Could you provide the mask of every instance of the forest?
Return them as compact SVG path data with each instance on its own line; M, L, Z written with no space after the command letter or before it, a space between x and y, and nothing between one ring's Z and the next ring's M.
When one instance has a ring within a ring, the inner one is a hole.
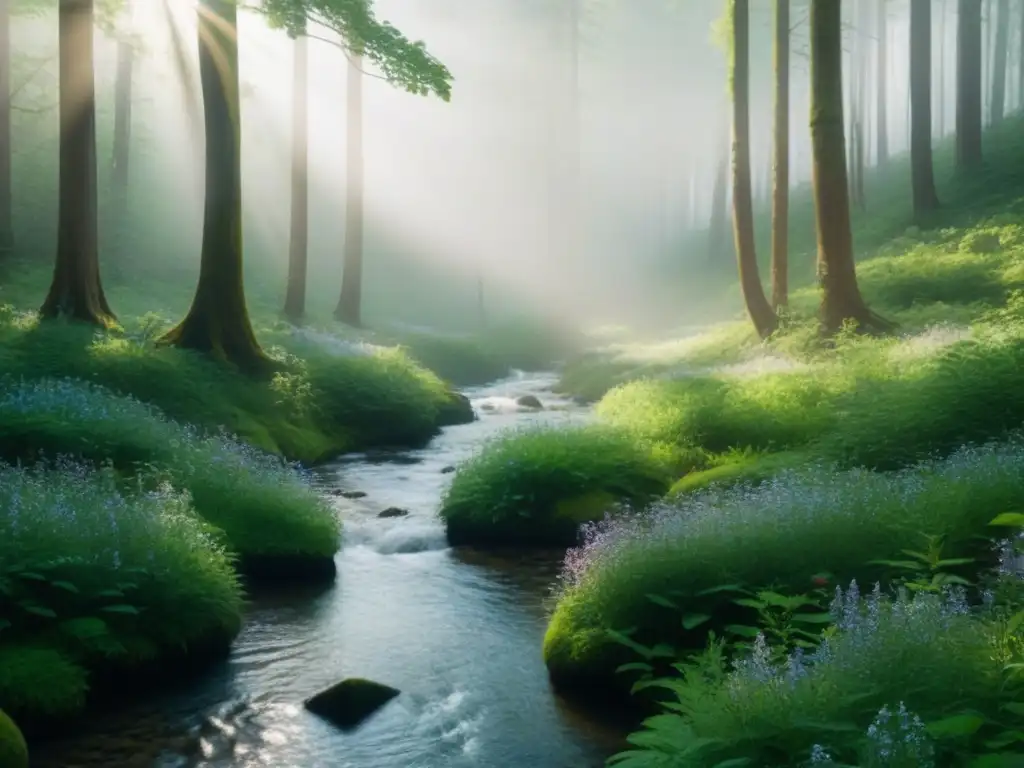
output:
M1017 768L1024 756L1024 0L418 0L0 0L0 768L186 767L541 768Z

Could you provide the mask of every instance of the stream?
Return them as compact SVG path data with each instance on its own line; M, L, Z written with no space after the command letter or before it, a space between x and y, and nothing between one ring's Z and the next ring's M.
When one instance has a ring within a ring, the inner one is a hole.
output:
M335 503L345 523L345 545L337 556L339 576L333 587L314 589L291 588L255 595L229 660L179 690L158 694L125 710L96 718L85 734L37 750L32 765L47 768L595 768L622 745L622 734L590 720L552 693L540 654L548 600L560 565L557 555L498 556L447 547L443 526L436 516L439 499L452 476L446 469L471 456L487 439L510 427L585 420L589 413L552 394L553 374L529 374L466 390L480 418L475 423L448 428L424 449L395 454L350 455L316 470L317 484ZM400 689L403 693L354 732L343 733L303 710L301 701L321 689L349 676L370 678ZM528 393L540 398L546 410L531 413L517 408L513 399ZM408 510L408 516L380 519L377 514L390 506ZM365 492L364 498L348 499L340 493Z

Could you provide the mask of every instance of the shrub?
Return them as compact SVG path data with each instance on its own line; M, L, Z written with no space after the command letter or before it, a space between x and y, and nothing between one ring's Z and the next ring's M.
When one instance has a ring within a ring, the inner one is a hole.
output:
M7 768L28 768L28 750L24 739L16 724L0 709L0 766Z
M663 462L622 433L599 426L518 430L507 433L488 443L478 455L461 465L443 499L440 513L447 525L449 540L454 544L474 544L498 546L531 545L569 546L576 542L579 524L601 518L618 502L643 504L666 491L669 475Z
M962 594L901 596L887 600L878 589L862 600L854 582L847 594L838 589L834 609L839 628L810 656L795 651L784 664L774 663L761 635L751 655L728 672L722 663L680 665L684 676L653 683L671 692L671 712L649 719L645 729L629 739L639 748L614 757L609 764L633 768L670 765L685 768L724 764L750 766L787 766L819 763L872 766L913 766L946 765L959 744L935 743L924 727L972 710L978 715L997 716L1004 696L1002 662L992 656L993 627L970 614Z
M85 671L101 663L130 665L198 644L231 639L239 628L242 598L229 556L191 510L187 496L165 487L144 493L124 494L115 473L109 468L95 470L63 460L26 469L0 464L0 561L0 611L4 648L0 668L0 707L16 715L53 716L71 713L81 707L86 687Z
M317 557L332 557L339 547L340 527L332 508L306 483L297 468L224 435L205 435L192 427L172 421L156 409L130 397L118 397L102 387L73 380L42 380L16 382L5 380L0 391L0 455L10 460L43 456L69 455L94 462L110 461L117 469L131 472L156 470L174 486L188 490L199 513L224 533L231 547L243 557L296 554Z
M639 642L666 642L688 649L703 647L710 629L721 633L726 624L751 624L750 618L721 588L735 583L750 589L772 588L792 594L808 590L813 576L827 571L841 579L884 580L891 575L886 566L868 564L874 560L903 558L902 550L920 550L925 535L943 536L949 554L968 557L980 554L978 538L994 515L1017 504L1024 479L1024 443L1012 442L962 449L944 461L930 461L893 474L878 474L862 470L840 471L821 465L785 471L754 489L746 485L708 491L655 505L647 514L613 521L587 529L585 545L566 554L563 588L545 638L544 655L553 677L569 685L615 686L611 671L627 660L612 642L607 632L634 629ZM680 628L678 618L649 596L674 600L688 616L707 619Z
M408 334L401 337L401 341L409 356L418 363L442 378L459 386L477 386L508 376L510 367L496 355L487 349L482 341L474 338L420 334Z

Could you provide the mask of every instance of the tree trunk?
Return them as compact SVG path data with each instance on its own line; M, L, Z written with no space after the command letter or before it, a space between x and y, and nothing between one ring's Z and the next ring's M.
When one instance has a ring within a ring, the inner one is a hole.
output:
M938 135L940 139L945 137L946 133L946 70L947 4L946 0L939 0L940 17L939 26L939 56L938 75L939 73L937 123Z
M115 88L114 132L111 168L112 198L112 209L109 221L117 234L114 255L115 277L121 270L125 260L123 232L127 224L130 151L132 120L132 84L135 50L133 41L123 35L118 43ZM130 13L131 6L126 4L125 13Z
M363 149L362 84L361 57L352 53L347 70L347 121L346 204L344 250L344 268L340 300L334 313L337 320L353 327L359 327L361 323L361 293L363 258Z
M710 262L726 255L729 241L728 232L727 206L728 150L720 151L715 170L715 175L712 196L709 226L709 240L708 255Z
M205 198L200 273L192 304L184 319L163 337L162 342L206 353L250 373L264 372L270 365L253 332L246 305L243 278L243 261L240 112L237 39L237 5L235 0L200 0L197 16L200 76L206 142L205 161Z
M0 267L9 261L13 248L12 189L12 168L11 87L10 68L11 60L10 13L10 0L0 0Z
M817 230L817 270L822 292L821 317L824 327L831 332L839 330L846 321L855 321L862 329L877 326L879 321L868 309L859 292L855 272L846 167L842 94L842 33L841 0L814 0L810 9L811 63L811 130L813 153L813 181Z
M1020 25L1018 43L1018 99L1017 103L1019 111L1024 111L1024 4L1022 4L1020 10Z
M789 160L790 129L789 122L790 100L790 0L776 0L775 9L774 67L775 83L774 119L773 134L774 139L772 193L771 295L773 308L777 309L788 305L788 240L789 206Z
M932 150L931 107L931 0L911 0L910 13L910 63L912 114L912 128L911 149L913 204L915 216L920 217L937 208L939 204L934 181Z
M1006 99L1006 83L1010 17L1010 11L1009 0L999 0L997 5L996 30L993 62L991 108L990 120L992 124L997 124L1004 118Z
M888 35L887 0L878 0L877 9L877 77L876 81L877 155L877 165L884 165L888 160L889 153L888 142L888 124L887 101L888 97L887 48Z
M107 327L116 323L102 288L98 257L96 130L95 125L95 86L93 64L93 0L61 0L59 7L59 201L56 261L51 285L39 313L45 318L64 317Z
M292 160L291 167L291 210L289 260L284 314L287 319L294 323L302 322L305 314L308 250L308 43L304 34L298 34L293 43Z
M867 27L865 20L866 0L856 0L856 28L857 42L855 48L856 79L854 93L856 104L856 117L855 121L856 139L854 154L856 169L855 193L857 206L863 212L866 208L866 199L864 182L866 149L866 131L865 126L867 113L866 106L867 50Z
M957 45L956 159L958 168L965 169L979 165L982 160L982 43L981 0L958 0Z
M741 289L747 311L760 338L765 339L777 329L778 321L765 295L759 274L756 251L752 197L750 142L749 77L749 0L732 0L733 27L732 66L733 139L732 143L733 217L735 244Z

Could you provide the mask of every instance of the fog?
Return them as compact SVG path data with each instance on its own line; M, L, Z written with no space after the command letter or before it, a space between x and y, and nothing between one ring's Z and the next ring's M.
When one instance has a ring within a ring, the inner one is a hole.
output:
M727 315L740 307L726 286L731 264L709 264L706 235L716 168L728 145L726 50L716 26L726 4L717 0L580 0L578 121L574 121L568 0L378 0L377 14L429 48L454 74L452 102L400 92L368 71L363 84L365 204L365 308L368 316L437 325L462 323L475 304L479 275L490 312L545 311L589 323L683 320L699 298ZM181 84L160 2L138 3L132 22L119 18L119 33L132 29L139 39L134 81L131 195L132 258L175 275L193 274L201 237L201 142L189 120L187 104L199 87ZM293 44L282 31L269 30L260 14L245 12L239 24L243 111L243 162L247 275L254 290L283 295L288 246ZM41 249L52 247L56 205L56 19L52 16L14 20L16 239ZM310 300L337 298L345 227L346 59L337 46L315 38L309 43ZM752 3L752 133L755 194L763 210L770 174L772 2ZM792 83L792 185L807 186L810 176L806 3L794 4ZM889 2L888 123L891 154L907 149L907 3ZM116 43L113 35L96 31L101 192L110 161ZM936 130L952 131L954 110L955 2L944 19L936 3L935 22L946 30L933 44L949 75L935 87ZM195 28L192 7L172 0L196 78ZM579 248L570 246L574 205L579 209ZM877 74L872 52L868 67L868 91ZM875 106L869 101L866 125L874 126ZM310 29L312 36L335 39L324 29ZM874 158L875 141L868 139L867 157Z

